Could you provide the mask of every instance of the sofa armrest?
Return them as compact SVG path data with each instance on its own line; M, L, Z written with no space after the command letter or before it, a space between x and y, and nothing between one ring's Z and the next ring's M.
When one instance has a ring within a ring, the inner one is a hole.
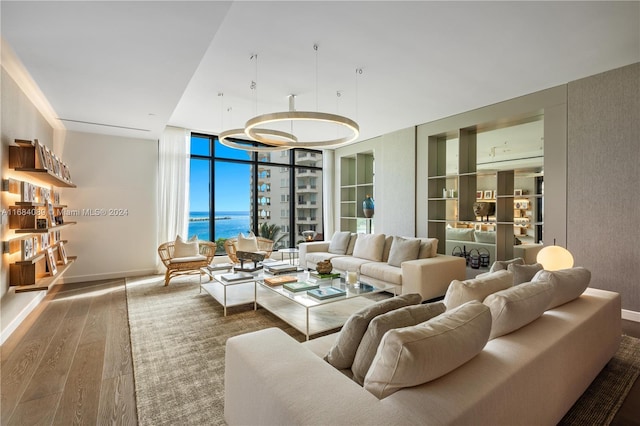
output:
M330 245L330 241L315 241L311 242L299 243L299 265L306 269L306 254L310 252L327 252Z
M274 425L295 424L305 425L320 424L393 424L394 410L384 407L390 404L379 400L280 329L270 328L233 337L227 340L225 360L225 397L224 418L229 425L250 424Z
M435 257L406 261L401 264L402 272L402 294L415 293L421 293L423 300L427 300L443 296L452 280L464 280L466 277L466 259L459 257L439 254Z

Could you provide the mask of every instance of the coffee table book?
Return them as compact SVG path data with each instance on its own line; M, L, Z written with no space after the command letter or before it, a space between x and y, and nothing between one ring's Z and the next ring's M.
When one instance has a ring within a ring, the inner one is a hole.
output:
M317 271L313 271L309 273L311 277L321 280L331 279L340 278L340 273L333 273L323 274L317 272Z
M312 290L319 289L319 285L309 282L303 281L301 282L287 283L283 285L284 289L291 292L300 292Z
M275 275L283 273L296 272L298 268L296 265L291 265L285 264L287 265L279 265L265 266L265 269L270 273Z
M223 274L219 277L224 281L229 282L234 282L251 280L255 278L252 274L244 272L238 272L236 273Z
M346 295L346 291L333 287L326 287L307 291L307 294L312 297L321 300L338 297Z
M288 283L297 282L298 280L299 279L295 276L285 275L278 275L280 276L269 277L264 279L264 281L267 285L271 286L275 286L282 285Z

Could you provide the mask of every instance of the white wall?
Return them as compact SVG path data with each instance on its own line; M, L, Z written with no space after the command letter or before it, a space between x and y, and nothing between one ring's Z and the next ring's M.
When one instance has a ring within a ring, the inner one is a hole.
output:
M77 217L67 214L64 221L74 221L78 224L64 230L63 238L68 240L67 249L68 255L77 255L78 259L64 276L64 282L75 282L138 275L155 272L157 259L157 181L158 147L157 141L67 131L67 137L56 150L70 167L72 179L78 188L61 190L62 203L68 205L68 213L78 213Z

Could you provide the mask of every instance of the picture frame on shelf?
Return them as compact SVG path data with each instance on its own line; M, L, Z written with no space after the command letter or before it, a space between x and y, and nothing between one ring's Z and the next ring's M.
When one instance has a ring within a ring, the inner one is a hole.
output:
M490 200L488 199L492 199L493 191L491 190L485 190L484 192L483 199Z
M63 242L61 240L58 244L58 248L60 259L64 265L67 265L68 263L68 258L67 256L65 247Z
M496 190L494 190L492 194L492 199L496 199L497 201L498 195L498 191Z
M48 219L46 218L37 218L36 221L36 229L47 229L48 227Z
M47 207L48 219L51 227L55 226L56 224L56 219L53 207L53 205L49 199L47 202Z
M50 246L46 251L46 259L47 269L51 276L53 276L57 274L57 266L53 252L53 250Z
M514 196L522 196L523 194L523 190L521 189L514 189Z
M476 190L476 199L483 199L483 195L484 195L482 190L478 190L477 192Z

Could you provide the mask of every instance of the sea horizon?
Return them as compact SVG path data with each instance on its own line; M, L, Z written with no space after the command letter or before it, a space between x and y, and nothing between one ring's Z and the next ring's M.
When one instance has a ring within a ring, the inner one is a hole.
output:
M214 213L215 227L215 239L236 237L240 233L249 233L250 215L249 211L217 211ZM211 240L210 235L209 222L210 212L206 211L191 211L189 214L189 221L188 232L189 238L195 235L202 240Z

